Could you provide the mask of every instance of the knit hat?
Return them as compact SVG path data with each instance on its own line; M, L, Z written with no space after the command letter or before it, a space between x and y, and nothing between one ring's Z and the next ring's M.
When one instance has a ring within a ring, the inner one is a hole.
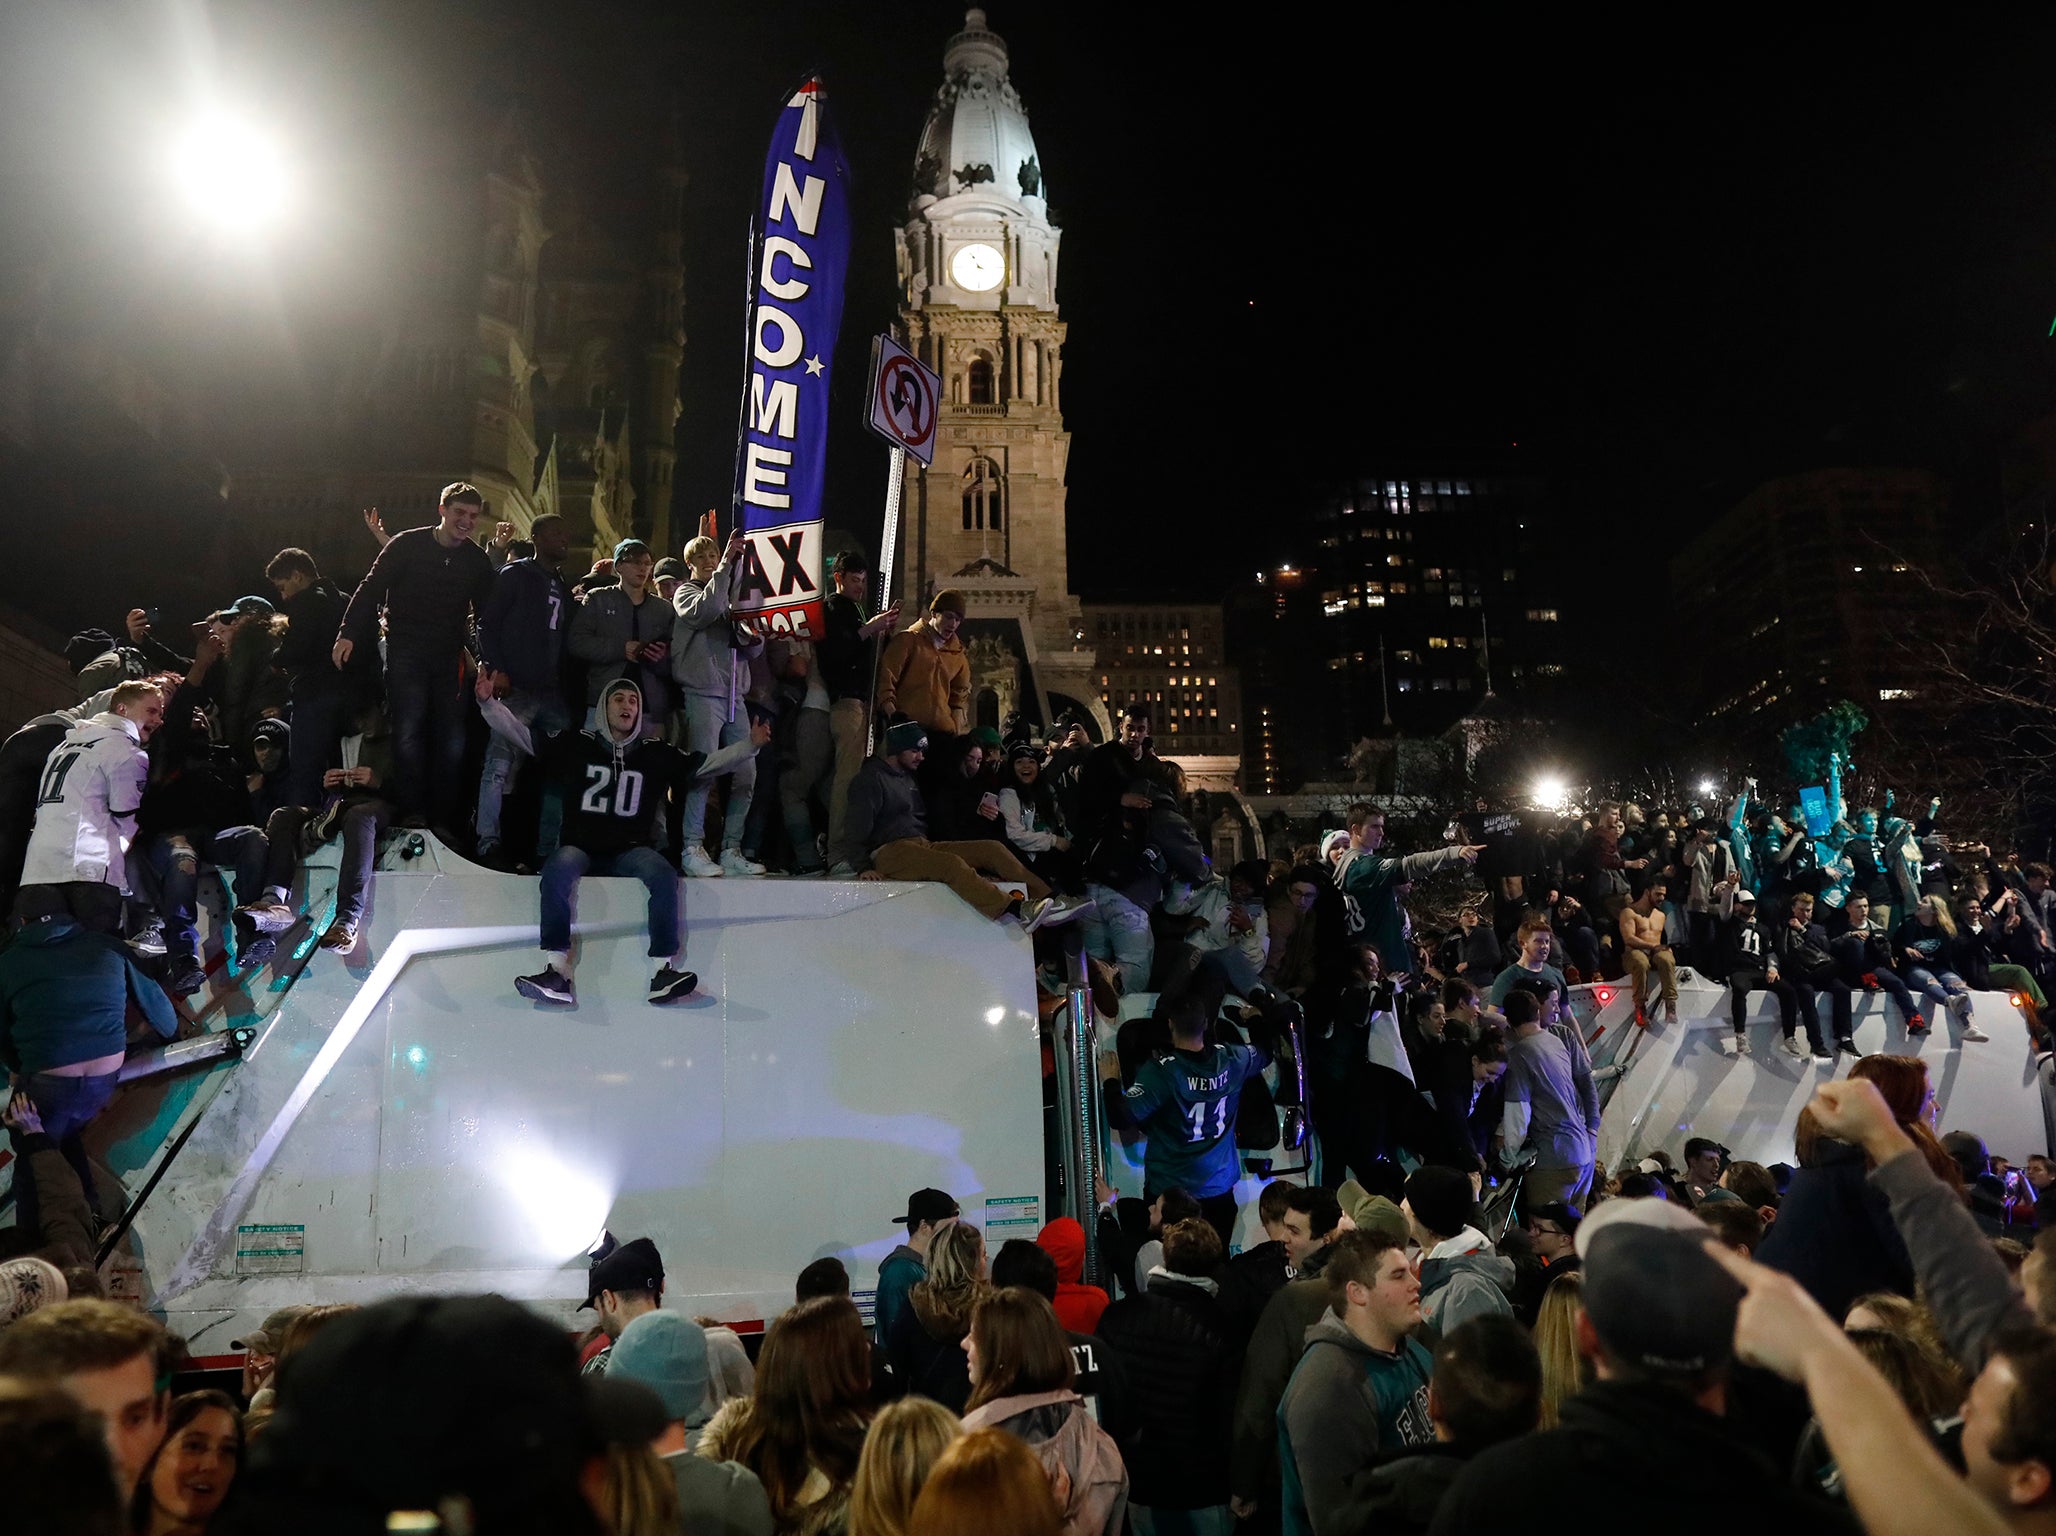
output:
M1003 747L1003 740L998 731L990 726L981 726L975 728L968 733L967 739L969 743L976 745L987 752L997 752Z
M679 1313L658 1309L639 1315L625 1327L609 1353L606 1374L640 1382L656 1392L670 1420L684 1422L695 1416L706 1396L709 1379L707 1343L704 1328Z
M1040 765L1045 761L1044 751L1033 742L1024 741L1015 743L1008 754L1009 762L1028 758Z
M0 1262L0 1326L9 1325L41 1308L66 1301L69 1295L68 1286L61 1271L46 1260L31 1255Z
M644 540L630 537L620 540L613 549L612 558L617 564L632 557L653 557L653 552Z
M967 602L962 590L952 588L939 590L933 597L929 605L929 613L934 614L945 612L953 612L960 618L965 617L967 610Z
M1441 1238L1453 1237L1470 1225L1475 1209L1475 1200L1468 1175L1448 1167L1424 1165L1410 1175L1405 1186L1405 1202L1413 1217L1430 1232Z
M889 757L916 750L926 751L928 744L926 727L919 721L908 719L889 726L885 734L885 751Z

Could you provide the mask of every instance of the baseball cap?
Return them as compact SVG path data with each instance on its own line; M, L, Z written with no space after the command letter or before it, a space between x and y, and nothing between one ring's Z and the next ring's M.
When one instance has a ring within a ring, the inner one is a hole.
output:
M1527 1208L1527 1214L1530 1219L1548 1221L1574 1237L1583 1223L1582 1213L1573 1205L1560 1201L1551 1201L1537 1204Z
M1677 1207L1650 1201L1610 1202L1676 1212L1693 1231L1629 1220L1606 1223L1588 1245L1581 1229L1578 1247L1583 1263L1582 1303L1596 1333L1612 1357L1647 1372L1690 1377L1727 1362L1732 1357L1734 1328L1743 1289L1706 1250L1707 1228ZM1589 1229L1607 1206L1585 1225Z
M209 616L211 620L229 624L242 617L253 615L270 615L276 612L274 605L267 599L259 595L249 594L238 598L233 603Z
M639 1315L626 1326L608 1354L607 1374L647 1385L662 1402L669 1420L685 1421L693 1417L705 1400L710 1376L706 1333L700 1325L678 1313L659 1309Z
M1618 1198L1607 1200L1596 1208L1580 1223L1576 1236L1575 1249L1581 1261L1587 1258L1591 1244L1603 1232L1619 1225L1635 1225L1660 1228L1696 1237L1704 1235L1704 1226L1687 1208L1664 1199L1641 1199Z
M667 557L656 562L652 574L652 580L668 578L685 579L690 573L684 561L676 557Z
M310 1308L305 1305L291 1305L274 1310L265 1317L259 1327L242 1337L230 1340L230 1349L254 1351L261 1354L276 1354L289 1325Z
M1336 1190L1336 1198L1343 1212L1358 1230L1382 1232L1403 1243L1410 1239L1411 1229L1403 1211L1385 1196L1371 1195L1359 1181L1347 1180Z
M910 1230L925 1222L948 1220L960 1216L958 1202L944 1190L925 1188L916 1191L908 1197L906 1216L893 1219L894 1223L908 1226Z
M645 1445L668 1424L661 1398L643 1383L607 1375L580 1377L576 1350L563 1328L506 1297L398 1297L366 1307L328 1325L280 1367L277 1412L253 1446L248 1468L252 1496L303 1500L329 1510L389 1511L437 1508L447 1498L469 1499L481 1509L480 1527L494 1528L483 1511L519 1509L577 1487L579 1471L591 1453L611 1445Z
M1735 905L1748 904L1753 905L1756 901L1755 893L1745 886L1738 886L1735 891L1732 900Z
M665 1275L661 1258L653 1241L645 1236L607 1249L593 1261L589 1274L589 1294L578 1310L596 1307L601 1291L627 1292L644 1291L656 1293L661 1291Z

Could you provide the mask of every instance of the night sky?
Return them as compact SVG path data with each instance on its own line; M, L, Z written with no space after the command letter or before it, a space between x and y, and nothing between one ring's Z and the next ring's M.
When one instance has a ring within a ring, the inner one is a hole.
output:
M2056 26L1909 31L1772 23L1714 34L1475 15L1350 19L1324 8L1249 9L1231 26L1200 10L997 3L988 21L1007 41L1061 226L1073 584L1082 593L1215 595L1259 564L1296 553L1288 515L1356 466L1387 473L1424 454L1513 453L1561 486L1565 526L1611 580L1646 566L1645 591L1698 522L1768 475L1828 463L1914 463L1950 473L1973 510L1994 504L1999 450L2019 427L2056 405L2056 127L2044 79ZM958 4L343 4L218 5L212 25L223 78L259 78L316 155L343 160L380 119L363 105L425 90L512 91L550 102L627 185L668 100L681 104L692 176L679 511L727 504L741 363L741 263L766 137L782 96L811 68L825 72L856 176L856 251L839 354L830 523L869 534L877 525L886 454L855 424L869 336L893 317L893 245L916 142ZM83 206L119 204L132 190L79 148L106 118L72 87L116 67L97 53L117 34L123 95L165 59L161 6L108 7L140 21L82 35L42 3L11 10L3 71L8 178L71 174Z

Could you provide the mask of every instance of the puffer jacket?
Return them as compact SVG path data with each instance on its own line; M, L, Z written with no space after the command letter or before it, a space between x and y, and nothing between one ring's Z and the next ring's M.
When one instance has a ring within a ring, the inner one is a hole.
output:
M1136 1422L1117 1438L1131 1477L1131 1497L1147 1508L1203 1508L1227 1503L1230 1495L1229 1448L1240 1359L1231 1344L1236 1331L1229 1315L1203 1285L1159 1274L1151 1279L1146 1293L1114 1303L1100 1320L1100 1337L1131 1385Z
M1063 1518L1065 1536L1121 1536L1129 1494L1129 1477L1113 1440L1093 1420L1077 1393L1066 1390L993 1399L963 1416L965 1431L997 1426L1026 1443L1042 1463Z
M884 650L878 683L878 708L887 716L900 711L923 723L931 732L954 734L965 728L961 722L967 721L971 687L971 672L963 641L954 637L937 647L926 617L892 637Z
M1439 1246L1432 1252L1442 1254L1444 1249L1457 1250L1425 1259L1420 1268L1422 1314L1428 1325L1443 1336L1472 1318L1495 1314L1513 1316L1512 1296L1516 1285L1516 1266L1512 1260L1496 1253L1482 1233L1470 1228Z

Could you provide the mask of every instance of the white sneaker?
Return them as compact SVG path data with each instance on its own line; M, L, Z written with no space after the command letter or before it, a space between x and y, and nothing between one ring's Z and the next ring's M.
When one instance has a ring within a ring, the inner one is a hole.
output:
M1094 910L1096 904L1091 898L1078 898L1058 896L1050 899L1049 909L1042 918L1039 926L1056 926L1075 920Z
M714 861L699 845L692 845L684 851L682 866L684 874L691 878L718 878L724 874L724 866Z
M726 849L722 854L719 866L720 872L740 877L763 876L766 872L766 866L751 860L738 849Z
M1976 1043L1989 1041L1990 1037L1987 1033L1967 1021L1960 1038L1962 1042Z
M1971 1011L1971 1000L1967 993L1955 993L1948 998L1947 1007L1958 1019L1968 1023Z
M1737 1057L1745 1057L1752 1055L1750 1039L1746 1036L1734 1036L1733 1041L1733 1054Z
M1806 1045L1802 1044L1796 1034L1783 1037L1782 1048L1786 1054L1800 1058L1810 1058L1810 1052Z

